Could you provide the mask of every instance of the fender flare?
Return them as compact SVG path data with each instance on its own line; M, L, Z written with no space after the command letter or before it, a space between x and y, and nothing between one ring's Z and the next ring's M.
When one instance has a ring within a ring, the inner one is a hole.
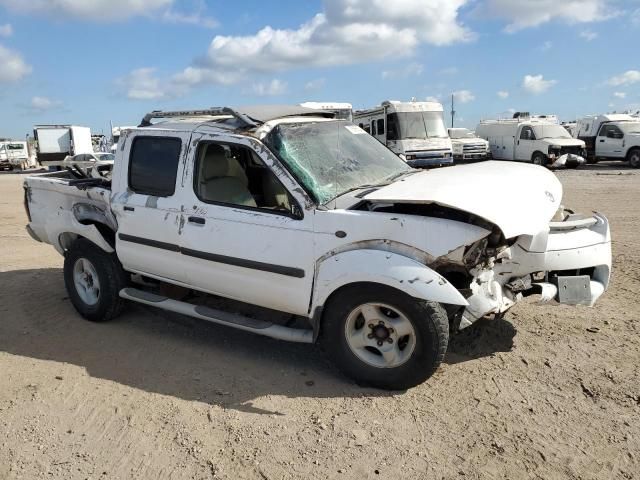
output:
M448 304L464 306L469 305L461 293L442 276L427 266L411 258L387 251L371 249L360 249L342 252L325 259L317 266L311 311L315 312L318 307L322 308L329 296L340 288L349 284L365 282L382 284L402 291L415 298Z
M44 227L48 240L60 254L64 255L70 244L74 240L79 237L84 237L95 244L107 253L112 253L115 251L95 226L91 224L87 225L81 224L75 217L72 211L60 211L54 216L48 221Z

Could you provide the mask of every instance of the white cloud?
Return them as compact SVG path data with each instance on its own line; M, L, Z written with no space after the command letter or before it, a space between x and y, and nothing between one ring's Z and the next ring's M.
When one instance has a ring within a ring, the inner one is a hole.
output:
M437 96L427 96L425 100L425 101L430 102L442 103L439 97Z
M170 7L175 0L27 0L0 0L0 4L13 12L28 14L42 14L60 17L75 17L80 19L101 21L120 20L136 16L147 16L151 14Z
M497 94L501 99L505 99L509 97L509 92L507 91L498 91Z
M555 80L548 80L544 79L543 75L525 75L522 84L523 89L529 93L536 94L540 94L545 92L558 82Z
M9 82L17 82L32 72L32 67L27 64L19 53L0 45L0 83Z
M391 70L387 70L383 71L381 75L383 79L389 79L406 78L413 77L421 75L424 69L423 65L418 63L412 62L403 67Z
M277 96L285 94L287 90L287 83L282 81L278 79L273 79L268 83L257 83L252 86L252 91L254 95L261 96Z
M219 35L214 37L204 58L199 58L188 68L174 76L175 80L191 87L200 84L235 83L251 75L280 72L295 69L346 65L411 55L419 44L445 45L472 40L475 36L458 20L458 10L470 0L402 0L393 4L385 0L323 0L324 9L296 29L280 29L266 26L254 34L245 36L231 36Z
M471 91L467 90L461 90L453 92L453 96L455 100L459 103L463 104L468 103L476 99L475 98L475 97Z
M30 105L31 109L42 112L59 108L63 106L62 102L58 100L53 100L46 97L34 96L31 100Z
M629 85L634 84L640 82L640 71L636 70L629 70L624 73L620 75L610 78L607 83L612 86L616 86Z
M626 93L624 92L615 92L614 91L613 96L620 99L625 99L626 97Z
M13 28L11 24L3 24L5 25L0 25L0 37L10 37L13 33Z
M307 82L304 86L305 91L314 91L319 90L323 88L326 82L327 81L323 78L319 78L317 79L311 80Z
M571 24L596 22L608 19L619 14L609 0L521 0L486 0L480 7L480 11L489 16L495 16L505 19L508 23L504 31L511 33L527 28L538 26L551 21L559 21Z
M206 5L204 0L197 0L188 13L183 11L178 11L170 7L163 12L160 18L164 23L183 24L199 26L206 28L215 28L220 24L216 19L206 15Z
M640 26L640 8L632 12L631 17L631 22L633 25Z
M598 38L598 33L594 32L590 30L586 30L579 33L579 37L582 38L588 42L592 41Z
M541 47L539 48L543 51L547 51L551 49L553 45L553 42L549 41L545 41Z
M165 98L170 94L161 83L160 79L155 74L157 69L149 67L134 69L127 75L117 80L117 84L122 88L129 99L140 100L151 100Z

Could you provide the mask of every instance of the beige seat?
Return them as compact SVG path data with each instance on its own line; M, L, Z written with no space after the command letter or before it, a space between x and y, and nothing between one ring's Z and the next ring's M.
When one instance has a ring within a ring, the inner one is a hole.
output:
M202 160L199 178L199 193L202 198L209 201L254 207L257 206L255 200L248 189L248 180L242 167L235 158L229 158L222 146L209 144Z
M267 170L263 176L262 184L265 200L265 205L268 207L277 207L285 210L290 211L289 195L286 190L275 177L272 172Z

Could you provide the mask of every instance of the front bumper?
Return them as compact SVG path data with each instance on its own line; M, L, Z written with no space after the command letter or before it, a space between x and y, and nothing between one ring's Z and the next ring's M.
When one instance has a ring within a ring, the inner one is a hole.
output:
M460 328L468 326L483 316L493 313L498 314L505 312L525 296L540 293L542 302L561 303L574 305L581 304L592 306L608 288L612 262L610 230L608 220L602 215L595 213L592 217L571 214L562 222L550 222L548 229L533 236L520 236L514 244L498 253L488 264L474 269L474 280L471 285L472 295L467 299L469 304L463 313Z

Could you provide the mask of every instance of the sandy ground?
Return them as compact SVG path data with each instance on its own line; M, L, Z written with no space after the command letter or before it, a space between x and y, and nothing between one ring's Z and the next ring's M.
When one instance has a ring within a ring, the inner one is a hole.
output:
M82 321L66 298L62 275L62 258L49 246L35 243L25 232L20 174L0 175L0 238L3 244L0 265L0 479L35 478L77 479L136 478L160 479L405 478L560 478L577 479L640 478L640 214L640 172L615 164L557 173L566 188L565 204L581 211L599 210L610 218L613 234L614 265L611 287L595 308L536 306L529 302L518 305L502 321L483 321L453 339L445 363L431 380L410 391L392 394L359 387L338 374L318 347L283 343L133 305L120 319L103 325Z

